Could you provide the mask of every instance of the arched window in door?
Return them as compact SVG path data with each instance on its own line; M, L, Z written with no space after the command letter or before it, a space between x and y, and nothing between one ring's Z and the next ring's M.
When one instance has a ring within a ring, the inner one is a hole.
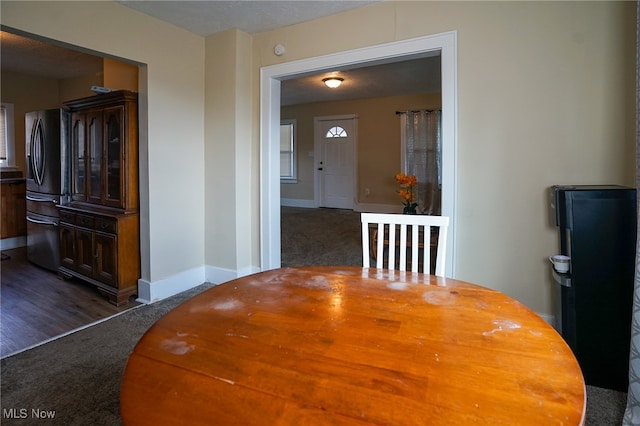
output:
M348 137L348 135L345 129L339 126L335 126L330 128L327 132L325 136L325 138L344 138Z

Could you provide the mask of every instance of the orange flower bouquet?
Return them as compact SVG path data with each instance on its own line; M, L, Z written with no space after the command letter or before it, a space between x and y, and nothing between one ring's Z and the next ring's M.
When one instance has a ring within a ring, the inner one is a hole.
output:
M400 173L395 175L396 182L402 187L397 192L402 199L404 205L403 214L416 214L417 203L415 203L414 191L413 188L417 185L417 180L415 175L407 175L403 173Z

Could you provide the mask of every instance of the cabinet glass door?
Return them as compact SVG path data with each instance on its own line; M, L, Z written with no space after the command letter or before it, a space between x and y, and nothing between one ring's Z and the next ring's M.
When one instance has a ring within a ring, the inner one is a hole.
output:
M87 135L88 139L87 144L90 157L89 160L89 201L96 203L101 203L102 197L102 161L103 157L102 134L102 117L100 112L87 114Z
M123 128L122 123L124 111L123 107L113 107L105 110L106 142L106 190L106 204L116 207L121 207L122 181L121 169L122 165L121 163L122 159L121 155L123 139Z
M85 174L85 118L84 114L73 113L72 116L72 146L73 166L72 199L83 201L86 199Z

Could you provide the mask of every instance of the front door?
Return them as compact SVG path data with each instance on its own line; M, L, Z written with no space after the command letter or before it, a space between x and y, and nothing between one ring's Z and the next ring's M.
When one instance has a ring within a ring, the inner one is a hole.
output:
M341 116L339 117L316 117L315 122L315 152L317 175L318 203L320 207L354 209L355 176L356 116Z

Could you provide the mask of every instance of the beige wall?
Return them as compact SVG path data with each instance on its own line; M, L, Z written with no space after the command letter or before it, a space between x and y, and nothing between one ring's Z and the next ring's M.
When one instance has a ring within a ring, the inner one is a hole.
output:
M201 271L204 260L204 158L204 39L113 2L4 2L0 4L2 25L101 53L133 63L144 64L140 87L140 112L141 195L142 279L150 283L161 282L179 274L187 282L204 279ZM114 22L118 23L116 32Z
M441 107L441 95L437 94L421 94L368 99L361 99L337 102L323 102L284 107L281 110L281 119L296 119L298 180L296 184L281 184L281 197L287 199L314 200L314 173L315 167L314 158L308 154L314 151L314 117L353 114L358 116L357 169L357 204L385 204L401 206L401 202L396 193L398 189L394 179L395 174L400 172L401 159L400 134L400 121L395 111L422 109L436 109ZM367 187L370 191L368 197L365 192Z
M614 183L632 185L634 173L634 45L635 11L633 2L475 2L389 1L333 16L256 35L234 34L232 53L224 35L204 39L111 2L1 2L2 24L146 65L141 78L142 111L142 164L149 169L141 174L148 193L143 194L143 253L144 279L161 286L163 280L178 276L193 284L199 277L191 273L204 265L234 269L233 263L225 254L228 247L243 257L234 268L258 267L259 228L259 67L448 31L457 30L457 99L458 103L456 277L502 290L540 313L551 314L551 281L546 257L557 250L556 230L548 223L546 188L555 183ZM213 89L211 76L230 78L233 89ZM272 48L279 43L286 47L286 55L275 57ZM221 174L208 170L213 159ZM204 122L214 118L215 128ZM113 31L113 22L119 22L118 31ZM225 123L215 117L231 117Z
M250 190L257 187L257 147L254 143L256 130L251 126L253 105L257 102L254 98L251 61L252 38L247 34L235 29L206 38L206 93L205 156L207 166L205 170L206 191L205 198L205 228L206 264L242 274L258 271L259 262L259 231L258 227L259 211L257 190Z
M78 99L94 95L94 93L89 89L94 85L103 86L103 73L100 72L95 75L81 76L83 77L65 79L59 80L59 85L60 99L61 103L71 100Z
M103 86L109 88L116 90L128 90L138 92L138 66L136 65L126 63L108 58L103 58Z
M609 183L633 185L634 154L633 143L634 43L635 11L633 2L413 2L391 1L258 35L253 39L259 65L269 65L453 30L457 31L458 61L457 97L458 103L456 277L504 291L542 314L552 314L552 282L547 256L558 250L557 230L549 224L546 191L551 184ZM286 54L279 58L271 51L278 42L286 47Z

